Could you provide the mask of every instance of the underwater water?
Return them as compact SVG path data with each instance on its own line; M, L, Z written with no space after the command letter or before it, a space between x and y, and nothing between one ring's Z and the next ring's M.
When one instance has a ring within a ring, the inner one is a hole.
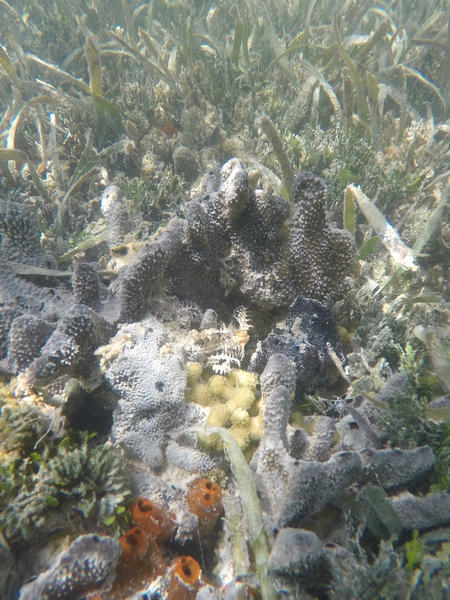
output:
M450 599L450 437L448 289L449 97L450 49L448 4L441 0L308 0L193 0L91 0L0 1L0 600L25 600L165 600Z

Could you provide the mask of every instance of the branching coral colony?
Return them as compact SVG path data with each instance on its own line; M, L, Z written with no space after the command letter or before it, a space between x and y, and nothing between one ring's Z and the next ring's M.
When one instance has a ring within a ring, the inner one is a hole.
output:
M0 49L0 216L0 371L13 386L0 384L0 597L8 600L105 599L223 600L264 599L443 598L448 596L450 499L448 401L440 396L446 388L443 256L449 240L443 228L448 160L446 95L437 83L445 76L449 18L441 0L388 2L377 8L370 2L234 2L206 3L138 2L24 2L22 16L11 3L0 2L0 16L7 25ZM351 233L335 228L345 188L344 223ZM332 217L325 211L326 180Z

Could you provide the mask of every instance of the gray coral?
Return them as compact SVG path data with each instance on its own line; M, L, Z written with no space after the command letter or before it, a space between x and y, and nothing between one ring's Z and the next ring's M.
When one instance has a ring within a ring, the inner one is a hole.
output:
M161 469L166 463L165 448L168 443L169 454L176 463L180 461L183 450L175 443L177 435L182 433L190 424L202 422L203 418L200 409L194 405L185 403L184 396L186 381L186 373L174 344L168 344L168 337L162 324L154 318L149 318L138 325L127 328L128 335L133 336L133 342L114 359L106 370L105 376L118 400L118 406L114 413L114 422L112 430L113 439L133 456L137 457L154 469ZM196 449L184 444L184 467L195 471L198 465L211 465L211 461Z
M261 442L252 459L251 463L262 505L268 516L270 526L277 528L287 526L320 510L352 484L361 485L370 480L387 489L414 484L432 469L435 461L433 453L428 446L411 450L387 450L367 448L359 451L339 451L339 444L335 437L336 429L332 418L320 417L315 420L313 432L309 435L302 429L294 429L288 425L295 380L295 367L284 354L276 354L271 356L261 377L263 400L263 433Z
M11 324L8 339L8 354L9 366L16 372L25 369L33 360L39 356L42 347L48 339L54 328L54 324L40 317L28 314L17 316Z
M273 525L277 527L289 525L292 521L306 516L322 508L348 485L359 479L361 472L361 460L355 452L344 452L336 453L326 462L300 460L290 455L286 434L287 424L290 412L292 390L295 371L287 358L282 355L274 355L270 359L262 375L263 401L263 437L251 463L255 476L257 488L262 500L263 507L270 516Z
M283 528L279 533L272 547L269 559L269 571L276 575L285 575L298 578L305 584L312 578L315 580L327 580L330 576L330 565L325 549L317 536L311 531L293 528Z
M320 301L309 298L299 297L288 307L285 323L278 323L262 342L258 343L257 348L250 360L249 371L261 372L272 355L280 353L288 357L295 367L297 392L305 392L324 384L327 378L328 369L332 363L330 351L342 360L344 359L339 338L331 309Z
M15 202L4 201L0 203L0 256L3 261L10 261L24 263L39 266L52 267L56 264L54 260L43 252L40 242L40 234L36 219L31 211L27 210L23 205Z
M409 492L405 492L391 499L392 506L396 513L402 527L407 530L417 530L422 531L448 524L450 523L450 493L443 491L429 494L423 497L416 497Z
M100 296L100 284L96 269L93 265L85 262L76 262L74 268L72 279L72 286L74 301L76 303L83 304L92 308L97 308Z
M325 206L326 186L323 180L309 172L299 173L293 185L291 196L293 207L293 217L290 222L289 240L293 250L290 256L290 264L294 285L304 296L323 301L343 297L349 288L349 281L348 276L355 254L355 250L353 240L348 232L334 228L328 222Z
M27 370L27 380L34 385L44 385L54 378L69 372L82 376L90 375L93 365L93 354L96 348L107 341L114 332L114 327L93 310L81 304L73 304L60 320L57 327L43 347L38 358L31 363Z
M108 222L107 242L110 249L123 243L125 235L130 231L131 227L130 218L119 188L117 185L110 185L105 188L101 198L101 209Z

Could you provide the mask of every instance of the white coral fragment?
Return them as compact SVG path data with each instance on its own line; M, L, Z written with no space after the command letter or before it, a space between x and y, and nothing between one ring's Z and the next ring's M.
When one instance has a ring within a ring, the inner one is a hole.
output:
M361 190L358 186L350 185L346 189L346 193L350 192L370 225L380 237L382 242L395 262L402 267L414 271L418 269L415 259L413 251L404 244L394 227L388 222L382 213L376 206Z

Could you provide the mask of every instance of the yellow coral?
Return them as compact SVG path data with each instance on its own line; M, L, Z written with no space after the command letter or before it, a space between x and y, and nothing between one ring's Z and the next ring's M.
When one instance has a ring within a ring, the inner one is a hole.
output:
M227 406L232 413L239 408L243 408L248 411L251 407L255 400L255 396L251 389L244 387L235 388L229 396L227 403Z
M230 431L233 435L241 449L243 450L247 448L250 442L250 438L248 428L244 426L234 425L230 428Z
M228 375L228 379L231 385L235 387L246 387L252 390L256 390L258 380L256 374L245 371L241 369L235 369Z
M262 417L259 413L257 416L250 417L248 430L249 432L250 441L255 442L259 442L261 438L263 426L262 425Z
M230 412L226 406L226 405L219 403L211 406L210 412L207 419L207 424L214 427L227 427L230 422Z
M228 394L228 392L232 390L231 386L229 382L225 376L216 374L211 376L208 381L208 386L210 391L212 395L217 397L223 400Z
M186 394L188 401L194 402L199 404L203 406L208 406L211 402L211 395L207 384L203 383L199 383L188 389Z
M262 426L260 414L260 401L257 397L257 390L258 378L256 374L247 372L241 369L236 369L226 375L209 374L197 363L191 363L187 365L188 383L185 394L186 400L209 408L207 419L207 425L229 428L241 448L247 450L249 455L261 437ZM202 445L211 450L217 451L221 450L222 446L217 436L203 436Z
M203 368L201 364L195 362L191 362L186 365L187 377L187 385L192 386L199 382L202 376Z
M246 427L249 423L250 418L248 412L243 407L237 407L231 414L230 420L232 424L242 427Z

